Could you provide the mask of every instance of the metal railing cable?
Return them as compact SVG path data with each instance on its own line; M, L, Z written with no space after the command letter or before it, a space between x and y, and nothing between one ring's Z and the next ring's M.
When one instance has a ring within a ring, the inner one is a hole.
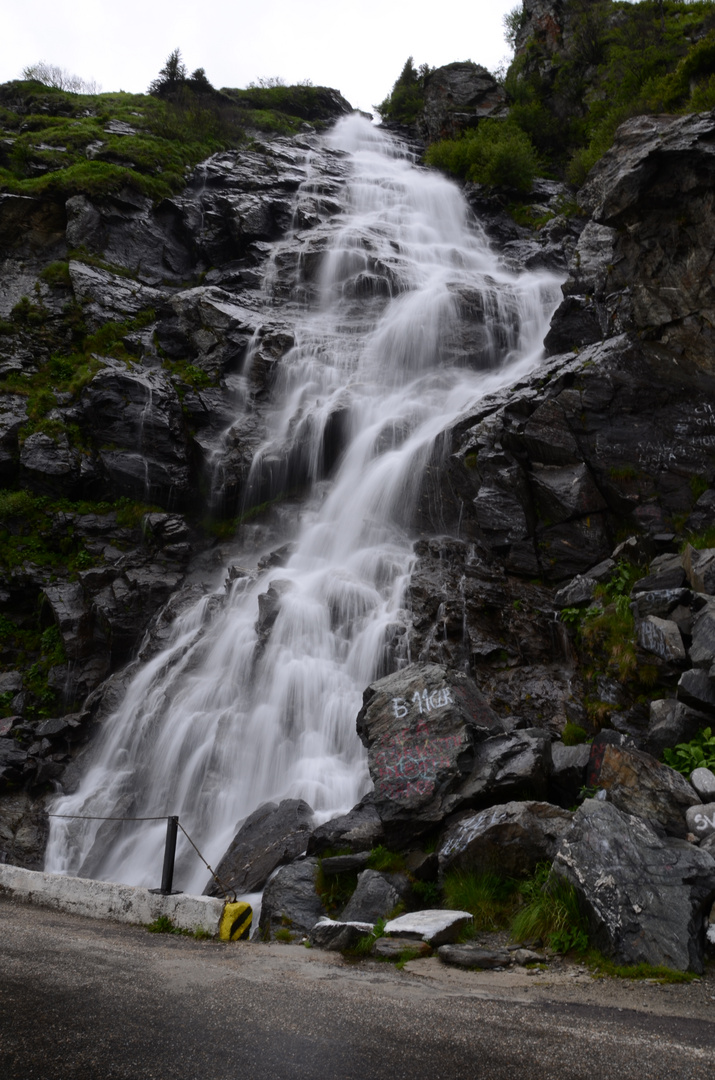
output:
M172 816L168 815L149 816L143 817L117 816L81 815L73 814L50 814L46 815L51 818L80 820L141 822L152 821L169 821ZM223 883L201 852L177 817L176 824L206 867L227 901L235 903L237 898L236 891Z
M226 887L223 882L219 879L216 873L203 856L191 838L179 821L177 821L178 827L184 834L191 845L194 849L201 860L207 868L215 881L223 893L225 898L229 901L229 892L233 898L230 902L236 903L236 894L235 890Z
M48 814L47 817L84 820L132 821L162 821L167 819L168 815L163 815L148 817L130 817L108 816L99 816L55 814Z

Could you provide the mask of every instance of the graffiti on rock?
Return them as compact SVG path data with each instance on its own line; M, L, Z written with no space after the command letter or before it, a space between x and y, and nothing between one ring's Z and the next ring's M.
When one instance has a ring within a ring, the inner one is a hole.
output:
M437 708L455 703L450 688L446 687L431 692L426 689L421 692L415 691L410 700L400 697L392 698L393 711L396 718L400 719L417 710L419 714L428 713Z
M433 796L439 775L455 768L456 757L462 748L464 735L460 734L441 736L432 735L424 716L435 710L455 703L450 688L445 687L438 690L415 691L411 698L398 697L391 699L395 718L417 717L417 723L401 729L375 750L372 767L376 793L381 797L396 801Z

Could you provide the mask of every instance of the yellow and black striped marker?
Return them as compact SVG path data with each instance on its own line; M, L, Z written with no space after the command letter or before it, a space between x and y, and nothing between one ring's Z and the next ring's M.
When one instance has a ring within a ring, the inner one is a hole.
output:
M225 904L219 928L219 939L223 941L235 941L248 939L252 922L252 908L248 903L238 902Z

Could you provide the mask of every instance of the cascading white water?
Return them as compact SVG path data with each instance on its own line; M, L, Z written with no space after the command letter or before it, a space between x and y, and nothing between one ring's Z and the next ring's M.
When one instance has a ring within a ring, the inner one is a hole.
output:
M357 116L341 121L323 153L348 152L343 211L321 227L328 238L314 303L289 305L296 338L273 388L268 437L256 456L248 483L249 491L278 494L284 468L298 469L308 492L294 527L292 553L284 566L238 580L218 614L206 598L175 623L172 644L139 671L117 713L106 722L77 793L57 800L53 813L121 817L175 814L214 865L229 844L238 823L264 800L304 797L324 819L351 807L369 787L364 754L354 729L364 687L386 668L386 641L396 625L410 623L400 604L413 560L410 526L424 465L440 432L487 393L514 380L537 362L548 319L559 297L558 280L547 274L507 274L473 222L458 188L435 173L413 167L395 143ZM165 825L54 819L46 869L136 884L158 885ZM192 851L180 841L175 882L186 891L201 890L208 875ZM257 630L258 598L273 583L280 609L268 637L262 641ZM306 239L296 236L282 242L283 253ZM297 196L308 199L310 181Z

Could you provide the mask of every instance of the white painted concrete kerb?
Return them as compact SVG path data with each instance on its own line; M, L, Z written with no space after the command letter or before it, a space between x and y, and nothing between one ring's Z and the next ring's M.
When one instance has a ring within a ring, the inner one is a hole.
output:
M142 925L150 924L162 915L171 918L177 928L191 931L204 930L217 936L225 901L214 897L180 894L168 896L156 895L145 888L39 872L0 863L0 894L17 901L89 917Z

